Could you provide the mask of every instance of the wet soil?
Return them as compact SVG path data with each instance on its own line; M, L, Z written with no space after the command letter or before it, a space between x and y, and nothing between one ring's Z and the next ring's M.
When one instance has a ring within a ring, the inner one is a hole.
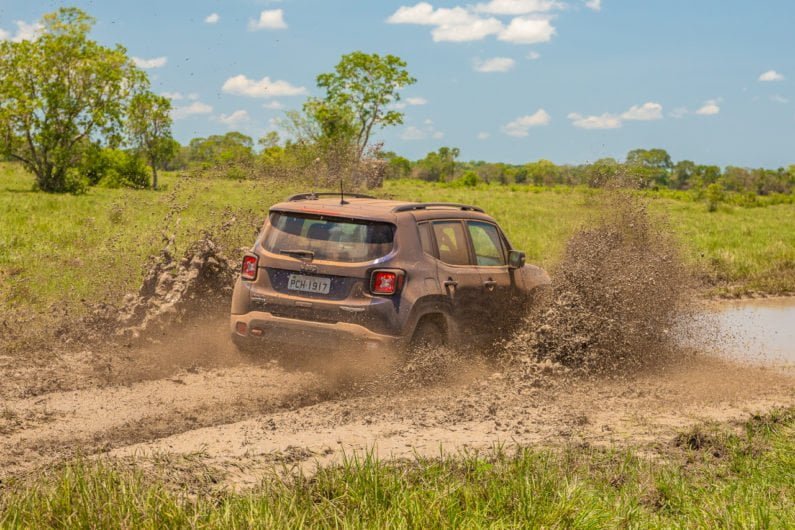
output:
M148 461L167 455L188 456L219 473L218 487L247 488L275 464L296 465L310 471L317 465L341 459L343 454L371 450L384 457L435 456L441 451L486 450L497 444L555 446L567 443L648 447L669 443L679 430L697 422L739 420L751 413L795 404L795 370L748 365L701 355L690 356L675 364L651 368L619 377L600 376L586 377L548 361L518 370L451 354L442 355L446 368L438 378L418 380L410 369L370 363L369 375L340 379L339 359L317 359L305 366L238 355L227 342L225 319L185 327L157 344L115 352L64 352L51 367L25 366L25 361L5 359L0 369L4 386L0 408L0 481L25 476L79 454Z

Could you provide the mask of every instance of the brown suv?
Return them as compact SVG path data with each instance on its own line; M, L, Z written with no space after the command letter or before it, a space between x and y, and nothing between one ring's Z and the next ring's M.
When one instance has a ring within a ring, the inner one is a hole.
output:
M471 344L476 339L492 339L521 316L531 295L551 282L545 270L525 263L525 253L514 249L496 222L478 207L445 203L415 203L383 200L361 195L309 194L299 194L273 206L251 252L243 258L242 271L234 290L231 311L231 334L237 346L250 350L269 342L324 349L357 343L368 348L425 343L436 345L448 342Z

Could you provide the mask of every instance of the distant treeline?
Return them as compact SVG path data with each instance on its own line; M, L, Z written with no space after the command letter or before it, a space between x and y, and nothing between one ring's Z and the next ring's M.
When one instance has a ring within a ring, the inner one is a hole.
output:
M540 186L565 185L583 185L599 187L620 178L636 187L648 189L704 190L713 185L724 191L762 195L777 194L791 194L795 186L795 165L776 169L707 165L688 160L674 162L664 149L636 149L629 152L623 162L612 158L603 158L591 163L575 165L559 165L547 160L516 164L496 163L481 161L458 161L458 148L443 147L414 162L393 152L374 152L374 158L379 161L384 179L413 178L431 182L446 182L469 186L480 184L530 184ZM194 139L174 152L175 156L164 165L165 169L182 169L223 167L229 176L248 177L246 168L256 168L259 173L280 172L289 168L311 171L304 148L300 142L280 142L277 133L271 133L256 143L252 138L238 132L231 132L226 134Z

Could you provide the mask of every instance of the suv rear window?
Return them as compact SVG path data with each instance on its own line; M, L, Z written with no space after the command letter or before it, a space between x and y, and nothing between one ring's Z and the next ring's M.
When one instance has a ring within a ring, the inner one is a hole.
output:
M270 216L270 226L265 234L264 246L266 250L275 253L294 250L303 251L313 251L314 259L343 262L360 262L371 261L384 256L392 250L394 237L394 226L388 223L344 219L322 216L315 216L273 211Z

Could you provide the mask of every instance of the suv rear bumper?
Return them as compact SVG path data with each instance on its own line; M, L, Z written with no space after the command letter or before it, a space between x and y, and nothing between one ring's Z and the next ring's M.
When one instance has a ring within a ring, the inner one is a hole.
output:
M349 323L327 323L279 317L266 312L253 311L246 314L232 315L230 321L230 331L234 342L238 344L253 344L263 341L322 349L331 349L342 346L357 346L369 348L398 347L405 342L404 337L378 334L360 325ZM241 334L236 330L238 323L246 323L246 334ZM262 330L259 335L252 334L252 330Z

